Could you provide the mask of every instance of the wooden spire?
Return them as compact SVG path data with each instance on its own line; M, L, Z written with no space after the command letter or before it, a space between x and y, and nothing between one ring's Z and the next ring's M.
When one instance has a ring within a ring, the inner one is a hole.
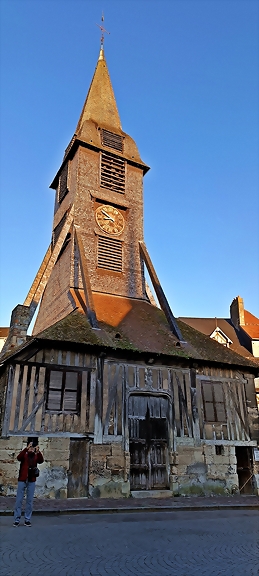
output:
M92 120L97 122L99 126L103 125L116 130L121 130L121 124L116 102L106 62L104 54L104 50L102 45L100 52L95 71L87 96L77 127L76 132L78 134L85 120Z

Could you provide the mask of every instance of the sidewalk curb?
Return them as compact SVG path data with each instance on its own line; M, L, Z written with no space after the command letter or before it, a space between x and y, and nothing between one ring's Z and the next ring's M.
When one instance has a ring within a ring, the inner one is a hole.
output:
M125 513L158 512L176 512L193 511L195 512L200 511L223 510L259 510L259 504L253 505L241 505L243 504L235 505L216 505L197 506L184 506L174 507L166 506L154 507L140 506L136 508L132 507L118 508L90 508L68 509L33 510L33 515L65 515L88 514L106 514ZM7 510L0 510L0 516L12 516L14 511L9 509Z

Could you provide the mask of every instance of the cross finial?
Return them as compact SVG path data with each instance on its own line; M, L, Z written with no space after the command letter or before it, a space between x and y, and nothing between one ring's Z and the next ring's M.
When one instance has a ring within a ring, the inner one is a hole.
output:
M111 33L107 31L101 23L101 25L97 24L96 25L100 28L101 32L101 50L103 50L104 44L104 33L110 34ZM104 15L102 12L102 15L101 20L103 24L104 21Z

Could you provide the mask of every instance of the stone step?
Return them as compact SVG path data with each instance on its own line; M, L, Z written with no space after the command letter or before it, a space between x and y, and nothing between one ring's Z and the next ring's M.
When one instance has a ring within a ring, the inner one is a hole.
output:
M131 496L134 498L169 498L173 496L173 492L170 490L141 490L137 491L131 491Z

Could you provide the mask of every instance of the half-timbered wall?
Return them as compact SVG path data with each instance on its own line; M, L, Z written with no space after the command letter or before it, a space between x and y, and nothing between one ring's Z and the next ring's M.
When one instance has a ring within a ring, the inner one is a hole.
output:
M257 443L251 440L249 426L246 391L247 379L237 371L206 368L197 370L181 367L149 366L143 362L128 362L64 350L47 349L38 351L28 359L14 362L8 369L8 373L2 433L3 438L34 435L40 437L40 442L51 446L51 438L60 444L63 438L73 440L62 466L62 474L75 465L74 455L86 445L87 481L80 489L82 493L88 492L94 496L110 496L129 495L130 488L147 486L155 488L163 485L181 493L189 493L191 477L191 487L210 481L225 486L227 474L229 484L237 484L235 446L244 445L253 446ZM51 467L56 458L61 463L63 451L55 444L58 455L49 448ZM85 444L75 445L76 440L85 439ZM141 444L146 452L141 455ZM215 445L220 447L215 451Z

